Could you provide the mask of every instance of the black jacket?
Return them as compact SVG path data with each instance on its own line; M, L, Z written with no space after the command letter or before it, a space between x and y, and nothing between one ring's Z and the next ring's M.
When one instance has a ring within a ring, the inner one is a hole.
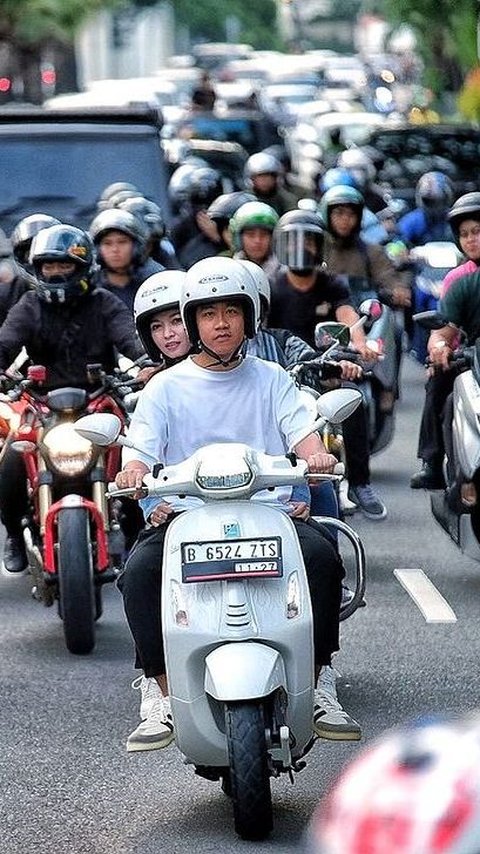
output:
M35 291L29 291L13 306L0 330L0 372L5 372L24 346L28 354L30 363L42 365L47 368L47 388L53 388L68 385L83 387L88 383L86 369L87 364L101 363L107 373L111 373L116 364L116 351L133 360L142 354L143 350L136 334L131 313L119 298L100 288L85 296L63 305L44 303Z
M94 274L92 280L94 285L98 288L102 288L109 291L114 294L133 312L134 299L137 291L142 283L153 274L164 271L166 267L148 257L144 262L133 268L130 275L130 280L126 286L120 287L110 284L108 277L108 270L102 268Z

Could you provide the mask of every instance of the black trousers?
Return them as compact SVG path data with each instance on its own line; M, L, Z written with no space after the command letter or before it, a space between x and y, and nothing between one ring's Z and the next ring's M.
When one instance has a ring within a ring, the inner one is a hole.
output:
M358 486L370 483L370 467L369 460L370 456L367 417L365 405L361 403L350 417L345 420L342 426L344 441L348 481L353 486ZM355 384L342 383L342 387L358 388Z
M435 466L442 464L445 451L443 429L446 402L453 389L453 385L458 373L454 368L447 371L438 371L428 379L425 388L425 397L420 428L417 457Z
M26 471L22 455L12 449L8 449L0 465L0 518L9 536L21 536L21 521L28 511L28 500Z
M141 667L148 678L166 673L161 620L161 598L163 545L168 524L154 528L146 529L141 533L118 581L118 586L123 596L126 616L136 646L136 666ZM324 536L314 521L294 520L295 526L304 558L312 603L314 635L315 662L318 667L330 663L332 653L339 649L339 613L341 597L341 583L344 573L342 562L334 546Z

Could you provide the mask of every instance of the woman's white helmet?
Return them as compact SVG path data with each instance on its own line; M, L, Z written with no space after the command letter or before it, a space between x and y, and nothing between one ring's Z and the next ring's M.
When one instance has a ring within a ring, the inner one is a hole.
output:
M210 303L232 299L239 299L245 304L245 337L252 338L256 335L260 320L260 301L258 289L251 274L240 260L219 256L202 259L194 264L186 274L180 304L181 313L183 322L192 343L196 343L199 339L196 318L196 310L198 306Z
M261 266L247 259L238 259L241 264L247 269L252 276L256 285L262 305L261 307L265 313L270 308L271 296L271 290L270 283L266 274Z
M133 311L136 328L143 346L150 358L157 362L161 358L161 354L154 342L150 330L151 319L155 314L172 309L179 308L182 291L186 275L185 271L175 270L166 270L154 274L145 280L139 288L135 296Z

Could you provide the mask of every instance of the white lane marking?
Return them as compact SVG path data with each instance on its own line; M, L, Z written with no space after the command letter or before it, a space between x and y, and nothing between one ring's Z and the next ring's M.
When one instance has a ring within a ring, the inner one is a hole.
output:
M393 574L411 597L425 618L427 623L453 623L457 621L456 614L448 603L422 569L416 568L407 568L403 569L395 569Z

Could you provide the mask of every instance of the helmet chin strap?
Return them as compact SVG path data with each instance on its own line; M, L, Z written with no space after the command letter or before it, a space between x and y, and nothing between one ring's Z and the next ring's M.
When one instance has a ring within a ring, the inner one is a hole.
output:
M220 364L223 367L227 367L236 362L240 362L244 357L242 350L246 339L244 338L239 347L238 346L228 359L224 359L207 346L200 340L198 341L199 349L215 360L207 367L213 367Z

